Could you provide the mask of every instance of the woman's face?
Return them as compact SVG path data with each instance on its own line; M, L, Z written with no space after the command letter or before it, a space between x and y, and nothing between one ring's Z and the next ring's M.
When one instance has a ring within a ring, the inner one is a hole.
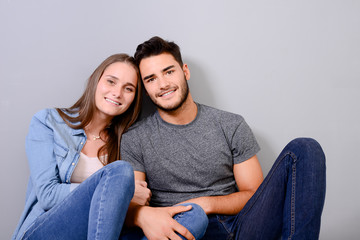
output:
M121 62L117 62L108 66L105 70L99 81L96 89L95 98L95 104L97 109L97 113L104 119L110 119L125 112L129 107L133 101L135 96L137 85L137 74L133 66L129 64Z

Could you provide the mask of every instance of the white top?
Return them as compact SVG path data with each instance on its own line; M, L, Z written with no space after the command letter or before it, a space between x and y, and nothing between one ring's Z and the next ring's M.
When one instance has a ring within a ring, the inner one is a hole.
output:
M104 166L102 162L100 161L98 157L89 157L83 153L81 151L80 154L79 160L76 166L70 179L71 183L80 183L87 179L89 177L98 170ZM106 161L106 156L100 158L105 158Z

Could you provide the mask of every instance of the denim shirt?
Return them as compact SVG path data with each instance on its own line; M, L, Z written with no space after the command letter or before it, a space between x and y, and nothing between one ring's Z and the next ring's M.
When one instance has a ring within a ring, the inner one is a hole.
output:
M25 207L17 227L13 235L12 239L20 239L28 227L33 223L36 218L62 201L70 192L73 186L70 182L70 178L79 159L80 153L86 141L86 136L83 129L72 129L67 125L55 109L44 109L35 114L31 121L25 145L30 171L30 177L27 189L26 196Z

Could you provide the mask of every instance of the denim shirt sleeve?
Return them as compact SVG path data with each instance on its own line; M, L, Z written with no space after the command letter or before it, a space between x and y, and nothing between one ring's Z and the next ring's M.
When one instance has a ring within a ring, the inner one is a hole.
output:
M44 210L48 210L61 201L70 193L70 184L64 183L61 180L59 173L59 167L55 158L54 149L55 144L54 139L54 130L46 124L47 119L49 114L49 110L43 110L34 116L30 124L29 132L26 138L26 154L28 159L30 170L30 175L37 198L40 205Z

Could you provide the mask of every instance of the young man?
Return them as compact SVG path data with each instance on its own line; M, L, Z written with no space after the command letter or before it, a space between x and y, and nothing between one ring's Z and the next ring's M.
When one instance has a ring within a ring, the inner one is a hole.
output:
M315 140L303 138L294 140L285 147L264 181L261 168L256 155L260 149L250 128L241 116L206 106L193 101L187 82L191 78L188 66L182 62L179 48L175 43L166 41L158 37L154 37L138 46L134 57L139 65L142 81L149 96L158 109L155 113L142 121L122 136L121 158L133 164L136 179L147 181L152 194L150 206L130 205L127 220L127 225L140 227L148 239L180 239L179 234L186 239L200 238L205 239L276 239L281 236L288 239L318 239L321 215L325 196L325 157L320 146ZM206 223L202 216L207 216Z

